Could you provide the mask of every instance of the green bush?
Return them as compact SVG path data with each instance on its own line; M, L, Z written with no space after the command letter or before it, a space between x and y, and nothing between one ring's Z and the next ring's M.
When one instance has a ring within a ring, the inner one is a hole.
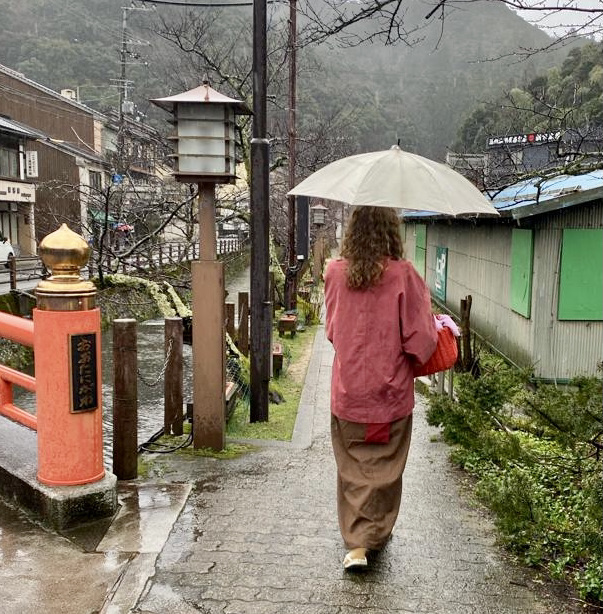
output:
M494 512L503 543L529 564L546 567L553 577L563 577L574 582L582 597L600 603L603 599L603 481L601 455L603 451L603 421L601 415L602 384L598 378L579 377L565 387L546 385L527 386L526 374L510 367L497 357L482 357L482 374L477 379L468 374L460 374L455 378L456 400L442 395L431 395L428 422L441 427L444 439L454 446L452 460L476 477L476 493Z

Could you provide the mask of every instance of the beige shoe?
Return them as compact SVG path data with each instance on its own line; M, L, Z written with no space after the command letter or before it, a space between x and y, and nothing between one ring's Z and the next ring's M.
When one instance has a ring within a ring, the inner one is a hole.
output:
M346 555L343 562L343 566L345 570L354 571L359 570L368 566L368 563L366 555L367 549L365 548L356 548L349 551Z

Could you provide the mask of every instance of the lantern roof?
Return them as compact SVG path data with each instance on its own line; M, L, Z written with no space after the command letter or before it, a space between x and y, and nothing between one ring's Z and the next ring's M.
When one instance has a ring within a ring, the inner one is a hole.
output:
M202 84L197 87L187 91L174 95L157 99L152 99L151 102L169 112L174 113L176 105L184 103L213 104L219 104L231 106L239 114L252 115L251 111L247 105L242 101L231 98L221 93L214 89L209 85L209 81L205 79Z

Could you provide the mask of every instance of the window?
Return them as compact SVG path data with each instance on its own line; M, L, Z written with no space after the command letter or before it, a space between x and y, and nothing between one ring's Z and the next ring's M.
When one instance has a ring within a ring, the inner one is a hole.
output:
M603 229L565 229L563 233L559 287L558 320L603 320Z
M517 168L522 166L524 153L522 149L511 151L510 150L509 155L510 159L513 165L513 166Z
M14 178L19 178L19 154L18 149L9 148L7 145L0 145L0 176Z
M530 318L531 312L532 276L533 254L533 230L514 229L512 232L511 255L511 309L526 318Z
M415 267L422 277L425 278L426 268L426 225L422 224L415 224L414 228L415 230L415 248L414 263Z
M102 177L100 172L94 171L89 171L89 183L91 191L95 194L99 194L102 190Z

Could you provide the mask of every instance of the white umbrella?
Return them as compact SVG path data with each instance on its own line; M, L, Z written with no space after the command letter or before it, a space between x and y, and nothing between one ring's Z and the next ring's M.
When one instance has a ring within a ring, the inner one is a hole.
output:
M397 145L388 150L356 155L340 159L315 172L292 189L288 194L322 198L359 206L382 206L452 215L481 213L498 215L497 211L486 197L467 179L449 167L418 155L405 152Z

